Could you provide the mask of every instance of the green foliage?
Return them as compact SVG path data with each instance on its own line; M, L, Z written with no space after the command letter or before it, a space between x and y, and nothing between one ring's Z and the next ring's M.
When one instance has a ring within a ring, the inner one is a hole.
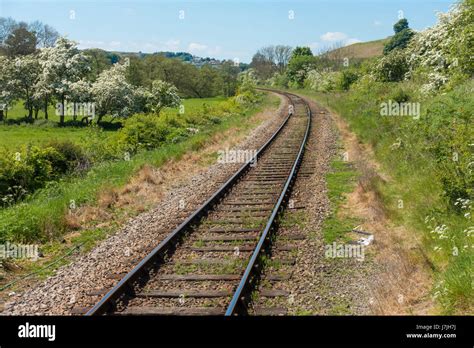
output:
M457 84L471 77L474 73L474 61L472 57L472 49L474 41L474 2L470 0L463 0L454 5L448 13L438 13L438 21L436 25L421 32L417 32L410 42L406 50L411 70L418 75L418 79L425 80L420 89L425 94L433 94L442 88L450 90Z
M294 55L290 60L287 69L286 73L288 77L289 82L298 87L302 87L305 80L309 71L316 67L316 59L311 55Z
M474 85L472 81L463 85L444 95L435 97L428 105L424 116L426 121L420 127L425 135L424 147L434 158L437 169L435 173L442 184L444 196L448 199L449 205L452 209L456 208L455 203L460 199L467 199L474 200L474 177L471 172L474 158L474 147L471 142L474 137L473 119L474 109L474 102L470 93Z
M345 91L349 90L351 85L356 82L359 78L359 76L358 72L351 70L343 70L339 76L339 78L337 82L338 89Z
M288 76L286 73L282 74L277 72L268 80L268 84L273 87L277 87L288 88L289 80Z
M1 151L0 160L0 205L10 205L14 203L18 200L40 188L44 187L48 182L58 179L63 175L79 169L87 169L88 161L80 147L70 142L62 142L54 141L43 147L35 146L24 146L20 151L16 152L9 151L5 149Z
M18 187L23 189L26 193L31 192L43 186L50 179L54 178L53 168L60 165L64 159L62 155L53 148L47 147L42 149L38 147L34 146L29 148L23 148L21 152L12 153L4 150L0 157L0 192L2 204L11 204L11 191L13 187Z
M123 186L144 164L159 166L169 160L178 158L188 151L197 151L205 145L212 135L231 127L240 128L251 127L244 121L252 113L260 109L254 106L244 107L234 101L214 98L204 105L200 100L184 101L187 106L185 114L178 114L176 109L164 110L159 118L142 115L135 116L127 120L128 127L134 130L143 130L143 123L155 128L150 134L157 133L165 123L167 130L166 141L147 151L138 145L139 151L125 160L124 155L117 143L119 136L109 135L97 126L91 127L85 141L82 145L84 153L97 162L82 176L67 176L55 181L51 181L19 203L0 209L0 242L8 241L23 242L46 242L62 236L67 229L64 219L73 200L76 206L86 203L93 203L104 188ZM138 144L132 130L125 130L124 134L130 134L130 144ZM16 194L24 198L21 188L13 187L11 191L12 196ZM172 141L177 132L186 132L186 136L176 141ZM0 172L4 168L5 154L0 157ZM191 125L200 125L198 131L185 128ZM65 159L77 157L68 155L69 151L63 151ZM54 148L49 147L45 157L52 159L50 151ZM153 135L148 134L147 139L141 138L146 143ZM13 159L7 158L14 165L18 165ZM31 174L31 169L27 166L26 171ZM127 138L124 145L129 146Z
M474 231L472 227L471 217L473 213L474 185L472 173L474 128L473 129L474 102L471 96L474 84L472 80L466 81L448 92L434 96L425 96L419 92L417 85L407 81L400 83L375 81L369 76L364 76L353 85L347 94L317 96L323 102L329 101L329 105L343 116L361 141L371 145L377 159L386 173L390 173L390 181L377 186L388 215L394 222L419 232L422 237L424 252L435 266L436 285L433 293L445 313L466 313L472 306L474 299L472 287L468 285L471 281L473 254L472 247ZM419 120L407 117L380 117L380 102L391 100L401 102L421 102L421 116ZM336 231L339 224L326 226L331 231ZM399 200L403 201L403 209L396 206Z
M387 54L396 49L403 49L407 47L411 39L414 35L414 33L411 29L407 28L395 34L387 44L385 45L384 50L384 54Z
M395 33L396 34L401 32L409 28L409 24L407 19L405 18L403 18L398 21L398 22L394 24L393 29Z
M407 47L409 42L414 35L414 33L409 27L407 19L403 18L398 21L393 27L395 34L385 46L384 49L384 54L387 54L396 49L403 49Z
M295 47L295 48L292 53L291 58L290 60L297 57L302 56L313 56L313 54L310 48L308 47Z
M135 115L124 122L124 127L118 132L117 136L110 139L110 141L116 141L118 146L124 150L134 153L142 149L150 149L158 147L166 141L171 132L171 128L160 118L146 115Z
M83 150L79 145L68 140L62 141L53 140L47 143L46 146L55 149L62 156L60 161L55 160L52 164L55 172L59 174L66 174L74 172L78 172L83 171L89 168L90 164L90 160Z
M378 81L387 82L391 82L402 81L405 77L409 70L409 65L407 59L406 53L401 50L395 50L381 58L374 68L373 73L375 77Z

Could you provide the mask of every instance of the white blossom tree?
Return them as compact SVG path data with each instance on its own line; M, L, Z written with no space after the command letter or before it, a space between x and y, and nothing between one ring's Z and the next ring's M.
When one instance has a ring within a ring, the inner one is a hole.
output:
M255 93L255 89L258 83L258 79L255 70L251 68L239 74L238 79L240 83L239 90L239 94L250 93Z
M7 116L8 107L18 98L15 92L11 83L13 79L13 74L12 61L4 56L0 56L0 121L2 121L4 116Z
M50 90L51 94L55 96L61 103L64 106L65 102L72 92L72 86L84 76L90 68L88 64L87 56L78 50L76 43L61 36L56 42L55 47L47 47L40 50L39 56L39 60L42 70L39 83L43 89L42 93L47 94L45 88ZM60 124L64 124L64 108L63 106L60 118Z
M132 114L134 110L135 94L135 87L130 84L126 81L126 66L122 64L116 64L109 69L102 72L92 86L92 93L98 113L98 124L101 120L107 113L115 117L127 117Z
M10 66L10 76L7 85L16 96L24 101L24 105L28 112L28 118L32 119L33 115L34 101L34 91L35 85L39 78L40 74L40 66L35 55L26 55L24 56L14 58Z
M147 103L149 110L158 115L164 107L176 107L181 104L181 100L178 94L178 91L176 87L170 83L159 80L152 81L152 87L148 99L148 103Z
M71 91L70 96L68 100L72 102L74 107L73 112L73 119L76 120L77 116L78 106L84 103L88 103L92 101L92 86L90 82L85 79L82 79L72 84L71 85ZM86 117L89 115L82 115Z

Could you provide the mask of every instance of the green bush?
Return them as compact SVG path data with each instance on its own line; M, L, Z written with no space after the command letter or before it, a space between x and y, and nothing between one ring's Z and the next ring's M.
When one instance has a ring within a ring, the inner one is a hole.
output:
M407 60L406 53L402 50L394 50L385 56L381 58L374 68L374 75L377 80L383 82L393 82L402 81L405 77L405 76L409 71L409 65Z
M350 86L358 80L359 76L357 72L349 70L343 70L341 74L338 77L337 84L337 88L340 90L346 91L350 89Z
M470 93L474 82L470 82L460 86L452 91L436 97L427 106L421 131L426 135L425 149L434 157L437 169L436 174L443 185L444 193L452 209L457 199L474 199L474 177L472 173L472 165L474 157L474 147L471 142L474 137L474 129L472 125L472 116L474 112L474 102Z
M136 152L142 149L150 149L158 147L166 141L171 131L168 125L158 117L140 114L138 114L126 120L123 128L118 131L116 142L124 149L135 153Z
M41 148L35 146L27 148L25 147L19 152L14 153L6 150L0 155L0 194L3 204L11 203L11 194L14 187L24 189L28 194L39 188L44 186L47 181L55 179L58 173L53 170L56 168L61 167L61 163L64 161L64 157L58 151L51 147Z
M52 163L54 171L58 173L63 174L71 173L75 171L84 171L90 167L90 161L80 146L70 141L52 141L47 143L47 147L53 148L63 156L63 160Z

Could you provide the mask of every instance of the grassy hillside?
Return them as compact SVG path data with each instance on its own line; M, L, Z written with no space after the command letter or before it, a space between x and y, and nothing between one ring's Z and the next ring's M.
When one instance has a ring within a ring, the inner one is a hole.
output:
M329 57L333 58L336 57L345 57L350 58L365 59L380 56L383 54L383 50L384 46L389 40L389 38L382 39L373 41L357 43L336 49L328 53Z

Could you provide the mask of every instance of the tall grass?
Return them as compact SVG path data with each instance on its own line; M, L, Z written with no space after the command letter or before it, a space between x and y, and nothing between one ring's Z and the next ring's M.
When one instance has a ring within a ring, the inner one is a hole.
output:
M472 119L474 107L468 96L472 91L474 81L467 81L452 91L436 97L424 97L416 94L412 85L405 83L390 83L379 84L363 90L353 90L347 93L336 93L326 94L303 90L298 91L326 105L343 117L362 142L370 145L374 151L375 158L382 166L383 171L390 176L390 181L380 185L383 203L388 216L392 221L417 233L425 253L435 267L434 273L435 283L432 294L440 302L443 312L447 314L472 313L474 306L474 294L472 278L474 259L474 228L471 218L473 211L472 197L473 187L464 187L470 178L463 171L468 162L474 158L474 148L469 146L474 138L474 129ZM409 92L412 101L420 101L422 108L421 120L415 120L409 117L381 118L380 113L380 103L393 97L399 87ZM461 192L466 192L471 197L465 201L464 206L455 203L448 189L455 185ZM459 151L459 163L451 161L451 157L455 151Z

